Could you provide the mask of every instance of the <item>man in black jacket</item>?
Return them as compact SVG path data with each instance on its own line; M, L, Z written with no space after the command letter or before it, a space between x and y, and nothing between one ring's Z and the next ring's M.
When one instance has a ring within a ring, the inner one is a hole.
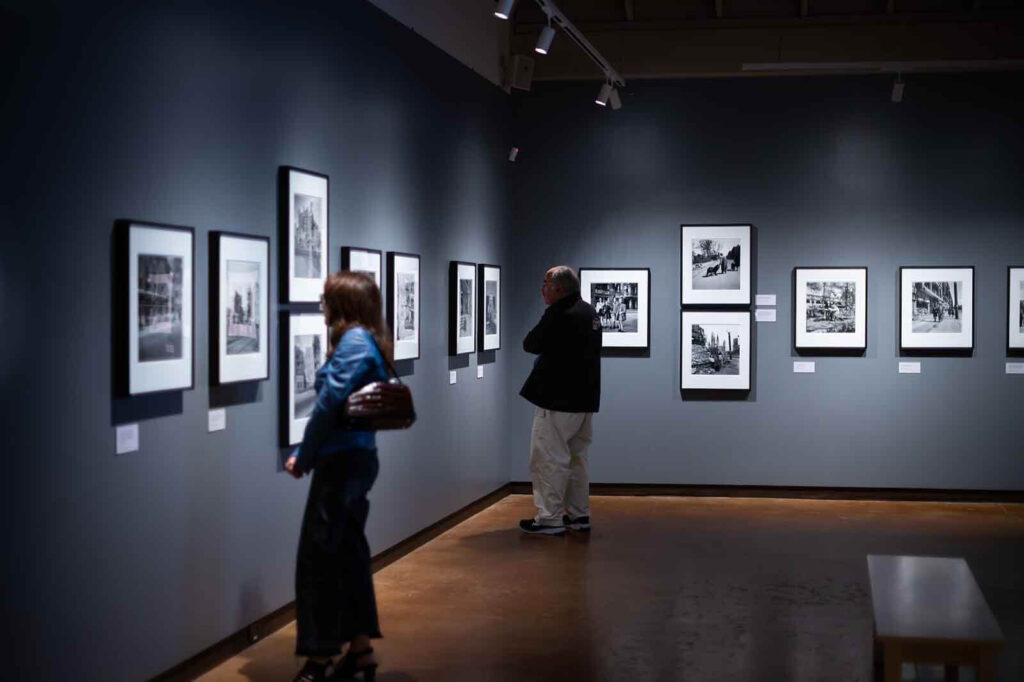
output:
M523 532L555 535L564 533L566 527L576 530L589 530L589 479L587 469L587 451L592 439L592 417L599 410L602 328L599 316L593 307L581 299L579 281L573 270L566 266L557 266L547 271L541 293L548 307L540 321L524 339L523 347L526 352L539 355L520 394L536 406L531 437L530 465L537 516L520 522Z

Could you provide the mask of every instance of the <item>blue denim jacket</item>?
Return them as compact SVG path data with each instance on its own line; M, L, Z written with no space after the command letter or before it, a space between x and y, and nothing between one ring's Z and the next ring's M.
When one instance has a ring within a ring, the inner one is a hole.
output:
M369 383L388 378L386 366L380 352L369 331L360 327L353 327L344 334L330 359L316 373L315 389L317 393L317 399L304 433L302 442L294 453L297 470L304 472L313 469L322 458L341 451L354 449L372 450L376 448L374 431L355 431L342 429L339 425L344 404L349 395Z

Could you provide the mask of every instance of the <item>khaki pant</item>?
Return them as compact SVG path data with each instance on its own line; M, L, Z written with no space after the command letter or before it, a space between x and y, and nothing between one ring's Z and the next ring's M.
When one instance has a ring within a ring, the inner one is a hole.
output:
M571 413L535 408L531 439L530 466L535 504L539 510L535 520L540 525L561 526L563 513L567 513L573 519L589 515L589 483L587 451L592 439L592 413Z

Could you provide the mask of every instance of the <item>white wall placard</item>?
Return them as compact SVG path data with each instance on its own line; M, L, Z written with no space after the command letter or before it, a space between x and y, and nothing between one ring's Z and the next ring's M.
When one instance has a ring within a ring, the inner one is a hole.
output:
M208 432L213 432L227 429L226 428L226 409L222 408L218 409L213 409L208 411Z
M793 366L793 373L816 373L816 366L815 362L799 361L794 361Z
M763 309L759 308L755 310L755 318L757 322L776 322L777 318L777 312L775 308Z
M776 295L772 294L760 294L756 296L756 306L776 306Z
M456 384L457 378L457 374L456 370L450 370L449 375L449 384L452 385Z
M138 451L139 447L139 426L138 423L120 426L116 427L116 454L120 455L132 452Z
M483 365L478 365L477 368L477 372L476 374L478 379L482 379L484 375L484 369Z
M1024 363L1012 362L1007 362L1006 365L1006 374L1010 375L1013 374L1024 374Z
M921 362L899 362L899 374L921 374Z

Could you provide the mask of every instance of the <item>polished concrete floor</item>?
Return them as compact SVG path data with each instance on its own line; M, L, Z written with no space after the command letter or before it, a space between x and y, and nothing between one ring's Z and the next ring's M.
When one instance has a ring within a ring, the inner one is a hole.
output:
M516 680L789 681L872 681L872 625L866 554L905 554L965 557L1004 632L1006 643L997 658L997 680L1024 680L1024 505L658 497L594 497L592 533L555 537L522 535L514 525L533 513L530 497L514 494L375 574L384 639L376 644L381 661L379 682ZM286 627L208 674L203 680L289 680L301 663L293 655L295 626ZM904 680L942 679L939 668L904 666ZM961 680L973 680L973 671L964 669Z

